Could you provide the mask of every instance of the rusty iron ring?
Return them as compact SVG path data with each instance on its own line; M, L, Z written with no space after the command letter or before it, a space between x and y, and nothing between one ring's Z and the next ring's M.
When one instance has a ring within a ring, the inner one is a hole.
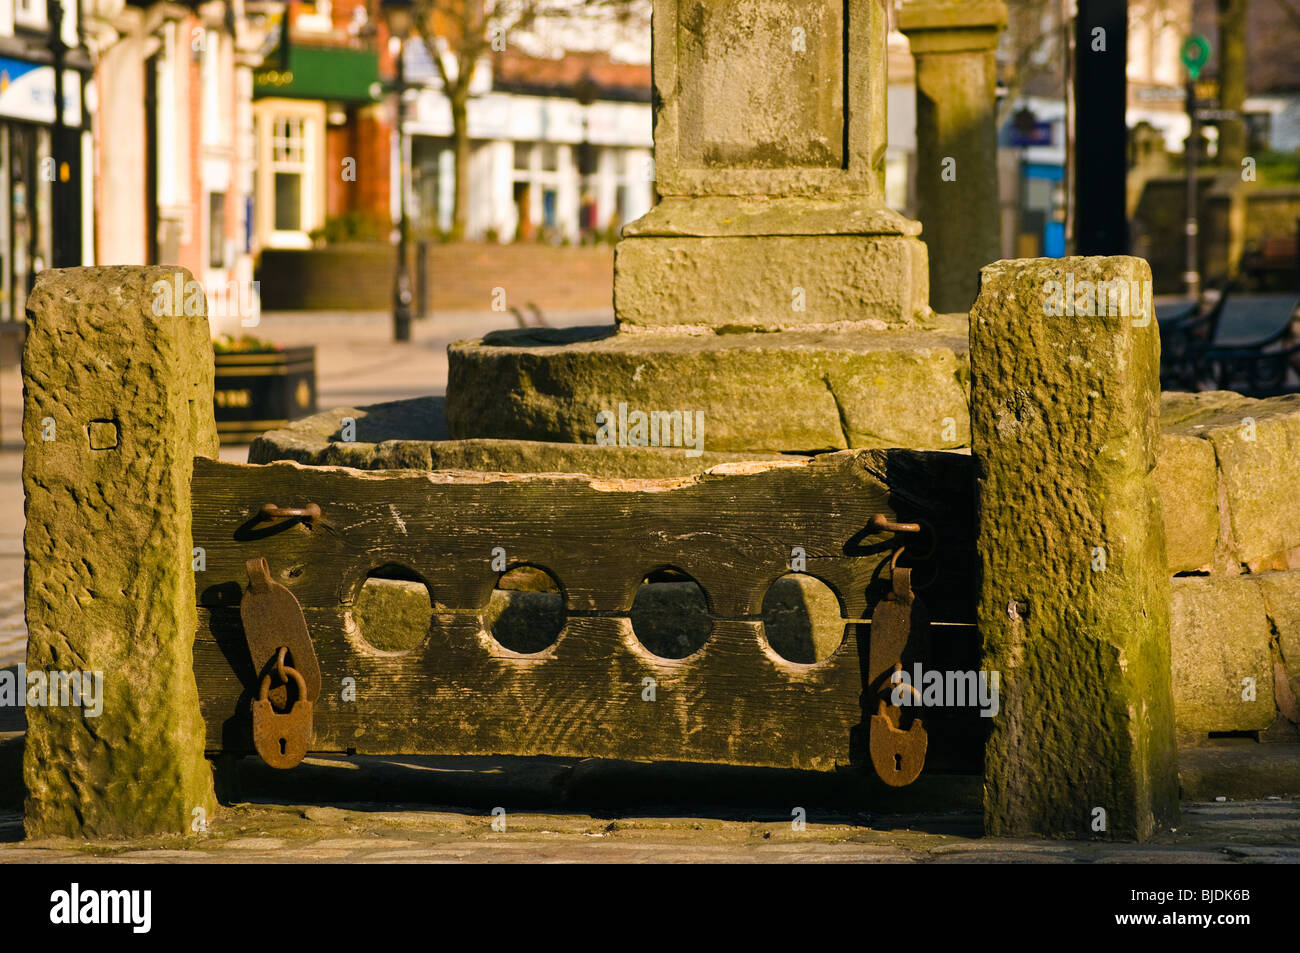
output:
M932 574L924 584L913 580L910 584L913 590L929 589L937 581L939 573L939 568L937 562L932 564ZM898 567L897 565L899 558L905 553L905 547L899 547L894 552L890 560L891 585L893 574ZM921 561L929 561L928 556ZM902 567L909 569L913 569L916 567Z
M322 515L321 507L315 503L309 503L303 507L284 507L271 503L265 503L257 513L260 518L270 520L288 518L298 518L309 521L317 519Z
M275 663L274 672L281 683L287 684L289 680L288 671L292 669L284 664L288 650L287 646L283 646L278 647Z
M878 532L918 534L924 533L928 537L929 547L922 553L912 553L912 558L918 561L925 561L932 557L936 549L936 535L932 527L928 522L922 521L907 523L892 521L884 513L876 513L868 522L868 527Z
M902 662L895 662L894 667L886 683L887 688L884 693L890 700L890 707L899 707L892 704L892 697L894 689L904 684L902 680L894 681L894 675L902 671ZM915 686L908 682L905 687L915 697L917 706L922 703L922 694Z
M294 704L307 698L307 692L305 678L298 670L290 666L285 666L283 670L286 676L285 681L286 685L291 677L298 690L298 700L291 704L286 693L286 704L291 710ZM267 672L262 678L259 690L259 701L269 701L269 697L271 678L271 673Z

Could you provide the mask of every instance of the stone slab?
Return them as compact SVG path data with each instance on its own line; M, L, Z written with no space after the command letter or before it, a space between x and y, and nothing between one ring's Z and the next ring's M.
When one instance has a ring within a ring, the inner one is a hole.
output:
M1006 5L1000 0L907 0L898 7L897 28L908 37L913 53L954 52L995 49L998 42L998 32L1007 25L1008 14Z
M24 776L28 792L25 823L28 836L73 835L116 836L189 831L194 811L215 808L192 662L197 604L192 563L190 480L195 456L217 456L213 409L213 358L206 316L185 314L156 291L194 281L184 269L110 267L47 270L40 275L28 303L28 331L23 360L27 574L28 672L84 672L101 679L96 713L86 705L28 705Z
M494 438L596 444L598 413L617 413L621 404L644 413L680 411L704 414L704 450L726 452L806 452L831 449L903 446L918 449L951 449L967 445L967 345L964 323L937 315L928 329L847 333L786 331L778 334L610 334L607 329L503 332L450 345L447 421L453 439Z
M1169 569L1171 573L1190 571L1208 571L1216 565L1225 565L1225 557L1218 553L1220 526L1217 467L1213 447L1207 440L1163 430L1160 436L1156 466L1153 475L1163 505Z
M1223 796L1235 801L1240 799L1294 796L1300 792L1300 744L1260 744L1246 739L1179 750L1179 775L1183 798L1210 800Z
M626 238L615 248L614 307L620 328L661 328L692 327L774 330L858 323L876 329L917 324L928 312L928 264L925 244L913 237L836 235L835 236L655 237Z
M1262 573L1255 577L1260 588L1269 622L1269 627L1275 638L1277 653L1273 661L1282 663L1294 696L1300 699L1300 569L1291 571Z
M1264 730L1274 721L1275 712L1269 619L1256 577L1197 576L1176 578L1171 581L1171 617L1170 634L1175 718L1179 732L1197 733Z
M1167 444L1203 440L1212 450L1217 470L1216 501L1220 524L1211 567L1220 572L1286 568L1286 552L1300 546L1300 394L1259 400L1228 392L1209 392L1198 394L1165 394L1162 399L1162 425ZM1183 474L1175 466L1157 475L1165 497L1179 507L1179 519L1202 534L1208 530L1204 449L1198 452L1199 463L1193 463L1185 449L1177 463L1197 466ZM1197 547L1181 551L1175 565L1181 570L1204 558L1208 533Z
M971 315L972 447L977 472L978 556L982 571L977 616L984 643L984 667L1001 673L1002 713L993 719L985 760L985 830L996 835L1027 833L1093 835L1099 808L1105 812L1107 837L1144 840L1177 817L1174 717L1170 670L1169 593L1162 515L1151 472L1155 466L1159 416L1158 335L1153 319L1139 327L1128 315L1053 316L1047 282L1114 280L1150 281L1150 268L1140 258L1112 257L1000 261L982 269L980 294Z
M695 475L723 463L782 458L782 454L751 452L724 453L707 450L698 457L687 457L681 449L648 447L609 447L585 444L493 439L427 439L431 433L446 436L443 397L427 397L356 408L336 408L295 422L257 438L249 447L249 463L264 463L287 459L312 466L344 466L362 469L466 470L513 473L580 473L599 478L657 478ZM341 429L347 419L356 422L355 441L340 441Z

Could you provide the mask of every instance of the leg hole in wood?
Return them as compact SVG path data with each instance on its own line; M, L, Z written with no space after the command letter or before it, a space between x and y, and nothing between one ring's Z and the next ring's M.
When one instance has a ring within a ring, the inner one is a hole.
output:
M790 573L775 580L765 595L762 605L762 616L765 636L772 650L787 661L799 664L814 664L829 658L843 642L846 627L840 603L833 589L820 579L803 573Z
M426 582L417 574L403 566L390 565L371 570L361 587L352 610L361 637L366 644L382 651L410 651L424 640L429 631L432 614L432 598Z
M713 624L705 592L694 579L682 571L669 567L647 575L638 590L630 611L631 623L636 637L647 650L660 657L672 659L686 658L701 649L712 633Z
M530 565L519 565L500 575L489 604L488 615L492 637L507 650L522 654L534 654L544 651L556 642L565 623L564 600L562 590L557 580L546 570Z

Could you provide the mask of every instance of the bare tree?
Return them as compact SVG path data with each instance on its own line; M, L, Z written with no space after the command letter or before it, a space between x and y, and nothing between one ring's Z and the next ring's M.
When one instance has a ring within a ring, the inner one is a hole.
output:
M455 185L451 237L456 240L464 237L468 215L471 148L468 124L469 103L473 95L472 84L479 65L493 52L504 52L515 38L549 21L607 12L617 16L630 16L638 5L636 0L416 0L416 24L450 105L452 128Z
M1217 0L1217 17L1219 48L1219 68L1220 108L1236 112L1236 117L1222 121L1219 126L1218 164L1227 167L1239 167L1246 152L1245 124L1242 115L1246 94L1246 24L1247 0Z

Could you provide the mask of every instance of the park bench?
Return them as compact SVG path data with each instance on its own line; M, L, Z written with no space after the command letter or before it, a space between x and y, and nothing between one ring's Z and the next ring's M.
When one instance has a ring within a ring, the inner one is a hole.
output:
M1208 389L1234 391L1250 397L1264 398L1300 391L1300 301L1296 301L1285 324L1272 334L1262 339L1239 345L1217 344L1204 352L1200 359L1202 370L1199 380L1209 384Z
M1161 384L1165 390L1196 390L1201 374L1203 355L1213 346L1226 304L1234 290L1225 280L1208 287L1197 302L1160 321L1161 353Z

